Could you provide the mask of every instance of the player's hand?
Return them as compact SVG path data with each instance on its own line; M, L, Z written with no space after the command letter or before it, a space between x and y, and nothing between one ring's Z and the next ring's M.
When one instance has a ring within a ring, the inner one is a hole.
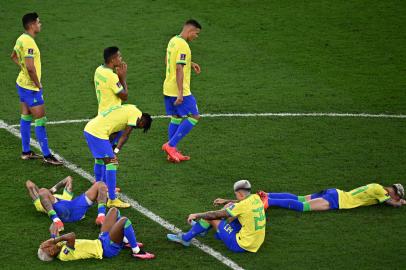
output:
M39 84L38 88L41 89L43 88L42 83L39 83Z
M120 163L119 162L117 155L115 153L114 158L112 158L110 159L111 163L116 164Z
M127 64L124 62L123 62L118 66L116 67L116 71L118 76L120 77L118 78L124 79L126 78L127 72Z
M55 238L59 236L59 230L57 226L53 223L51 223L51 225L49 229L51 236L51 238Z
M179 105L183 103L183 96L178 96L175 102L174 103L175 106Z
M57 231L60 232L64 230L64 225L62 221L60 220L57 221L52 223L51 225L52 227L52 225L55 226Z
M188 223L191 224L193 220L197 220L198 219L198 215L196 214L190 214L187 220Z
M406 200L405 199L401 199L400 201L402 205L406 205Z
M220 198L218 198L213 201L213 205L216 206L223 205L227 203L227 200Z
M199 65L196 63L192 63L191 65L196 74L200 74L201 73L201 69Z

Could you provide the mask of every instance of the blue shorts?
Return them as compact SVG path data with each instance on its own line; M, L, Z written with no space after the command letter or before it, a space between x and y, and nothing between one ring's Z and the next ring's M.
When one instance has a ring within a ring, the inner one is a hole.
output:
M240 230L242 226L241 225L237 218L230 223L229 223L224 219L219 223L216 236L217 236L219 240L223 241L227 248L232 251L238 253L244 252L247 250L245 250L239 246L237 242L236 235Z
M84 135L86 139L89 148L94 158L98 158L99 159L107 157L114 158L114 153L112 147L111 142L108 140L101 139L94 136L85 131L84 130Z
M110 258L118 255L120 252L123 246L121 243L121 245L114 242L110 240L109 232L101 232L98 239L100 240L102 245L103 251L103 257L106 258Z
M190 96L185 96L184 95L182 104L174 106L174 102L176 101L177 97L164 96L164 100L166 109L166 114L169 115L177 115L183 117L185 117L189 115L199 115L199 113L196 101L193 95L188 95Z
M17 91L20 99L20 102L26 103L28 107L33 107L38 106L44 104L43 93L42 89L40 89L40 91L29 90L19 86L20 85L16 84Z
M76 222L82 219L85 215L88 209L91 205L89 205L86 199L86 195L84 193L79 196L75 198L71 201L63 200L61 200L52 205L54 206L53 207L61 221L64 222Z
M326 189L328 190L324 190L318 193L315 193L311 195L311 199L322 198L328 201L330 206L330 209L337 209L339 208L339 204L338 193L336 189Z

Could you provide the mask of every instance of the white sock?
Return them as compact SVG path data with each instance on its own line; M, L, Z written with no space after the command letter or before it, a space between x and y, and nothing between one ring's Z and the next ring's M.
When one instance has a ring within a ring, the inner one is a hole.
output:
M130 242L128 240L124 235L123 240L123 242L126 244Z
M139 253L140 249L137 245L135 248L132 248L132 252L136 254Z

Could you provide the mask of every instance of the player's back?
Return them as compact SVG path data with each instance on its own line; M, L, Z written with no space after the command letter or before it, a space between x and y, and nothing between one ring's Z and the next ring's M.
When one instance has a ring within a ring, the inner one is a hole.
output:
M58 254L58 258L62 261L68 261L93 258L98 259L103 259L103 250L102 245L100 240L75 239L75 248L73 249L64 244L61 249L60 253Z
M366 206L381 203L389 199L390 197L386 191L383 186L375 183L372 183L367 185L359 187L348 192L343 191L341 190L337 190L339 197L339 205L340 209L345 209L354 208L360 206Z
M39 89L34 83L29 75L25 62L25 58L33 58L37 76L39 81L41 81L41 67L40 52L38 47L34 39L30 35L23 33L16 41L14 48L15 53L16 52L21 69L16 81L18 85L22 87L30 90L39 91Z
M109 135L122 130L127 126L136 126L138 118L142 117L142 113L135 105L129 104L123 104L125 105L116 106L112 107L107 110L102 112L96 117L89 121L84 130L92 135L101 139L109 139Z
M98 104L98 113L105 111L114 106L118 106L122 104L122 100L118 95L118 93L124 90L124 89L120 82L117 74L111 69L103 65L102 65L97 68L95 72L94 79L95 88Z

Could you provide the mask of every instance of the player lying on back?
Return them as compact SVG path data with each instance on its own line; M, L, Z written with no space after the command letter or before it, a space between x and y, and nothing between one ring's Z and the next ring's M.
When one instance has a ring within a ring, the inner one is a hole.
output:
M215 235L217 239L223 241L227 248L234 252L257 252L264 241L266 221L265 217L264 208L260 198L257 194L251 194L251 184L246 180L239 180L234 185L234 191L238 202L227 205L221 210L202 213L189 214L188 221L192 226L190 231L184 234L168 234L167 237L170 241L178 242L185 246L189 246L191 241L195 236L205 234L213 226L217 232Z
M98 215L96 219L96 224L99 225L103 224L105 217L107 194L107 186L102 182L97 182L90 187L86 192L73 199L72 186L73 178L69 176L62 180L50 189L44 188L39 188L35 183L30 180L26 181L26 187L34 203L36 210L40 212L47 213L51 220L60 232L64 227L64 222L76 222L82 219L87 211L96 201L98 205ZM63 186L65 186L63 194L61 195L54 193Z
M108 189L108 199L107 206L112 207L127 208L131 206L116 197L116 173L118 166L118 160L116 156L128 139L133 129L143 129L145 134L150 128L152 123L152 117L147 113L143 113L134 105L126 104L124 105L111 107L106 111L102 112L96 117L89 121L85 127L84 134L89 148L95 160L95 164L100 164L100 166L94 166L95 179L101 179L103 172L103 166L106 166L105 178ZM124 129L124 131L119 140L117 147L113 150L109 139L111 135Z
M323 191L309 195L303 196L299 196L288 193L266 193L260 190L258 193L263 201L265 209L271 206L280 207L302 212L309 211L322 211L336 209L349 209L362 206L366 206L383 203L396 207L401 207L402 205L406 205L406 201L404 199L404 187L400 184L393 184L392 186L386 187L376 183L372 183L352 190L348 192L343 191L339 189L327 189Z
M107 214L105 222L102 226L100 235L97 240L77 239L73 232L54 238L49 239L40 244L38 251L38 258L43 261L52 261L55 257L62 261L68 261L93 258L96 259L111 258L118 255L123 248L124 247L131 247L131 256L135 258L146 260L155 258L155 255L144 251L142 243L137 242L135 233L131 222L128 218L120 216L120 211L116 208L111 208ZM57 229L51 225L51 230L57 235Z

